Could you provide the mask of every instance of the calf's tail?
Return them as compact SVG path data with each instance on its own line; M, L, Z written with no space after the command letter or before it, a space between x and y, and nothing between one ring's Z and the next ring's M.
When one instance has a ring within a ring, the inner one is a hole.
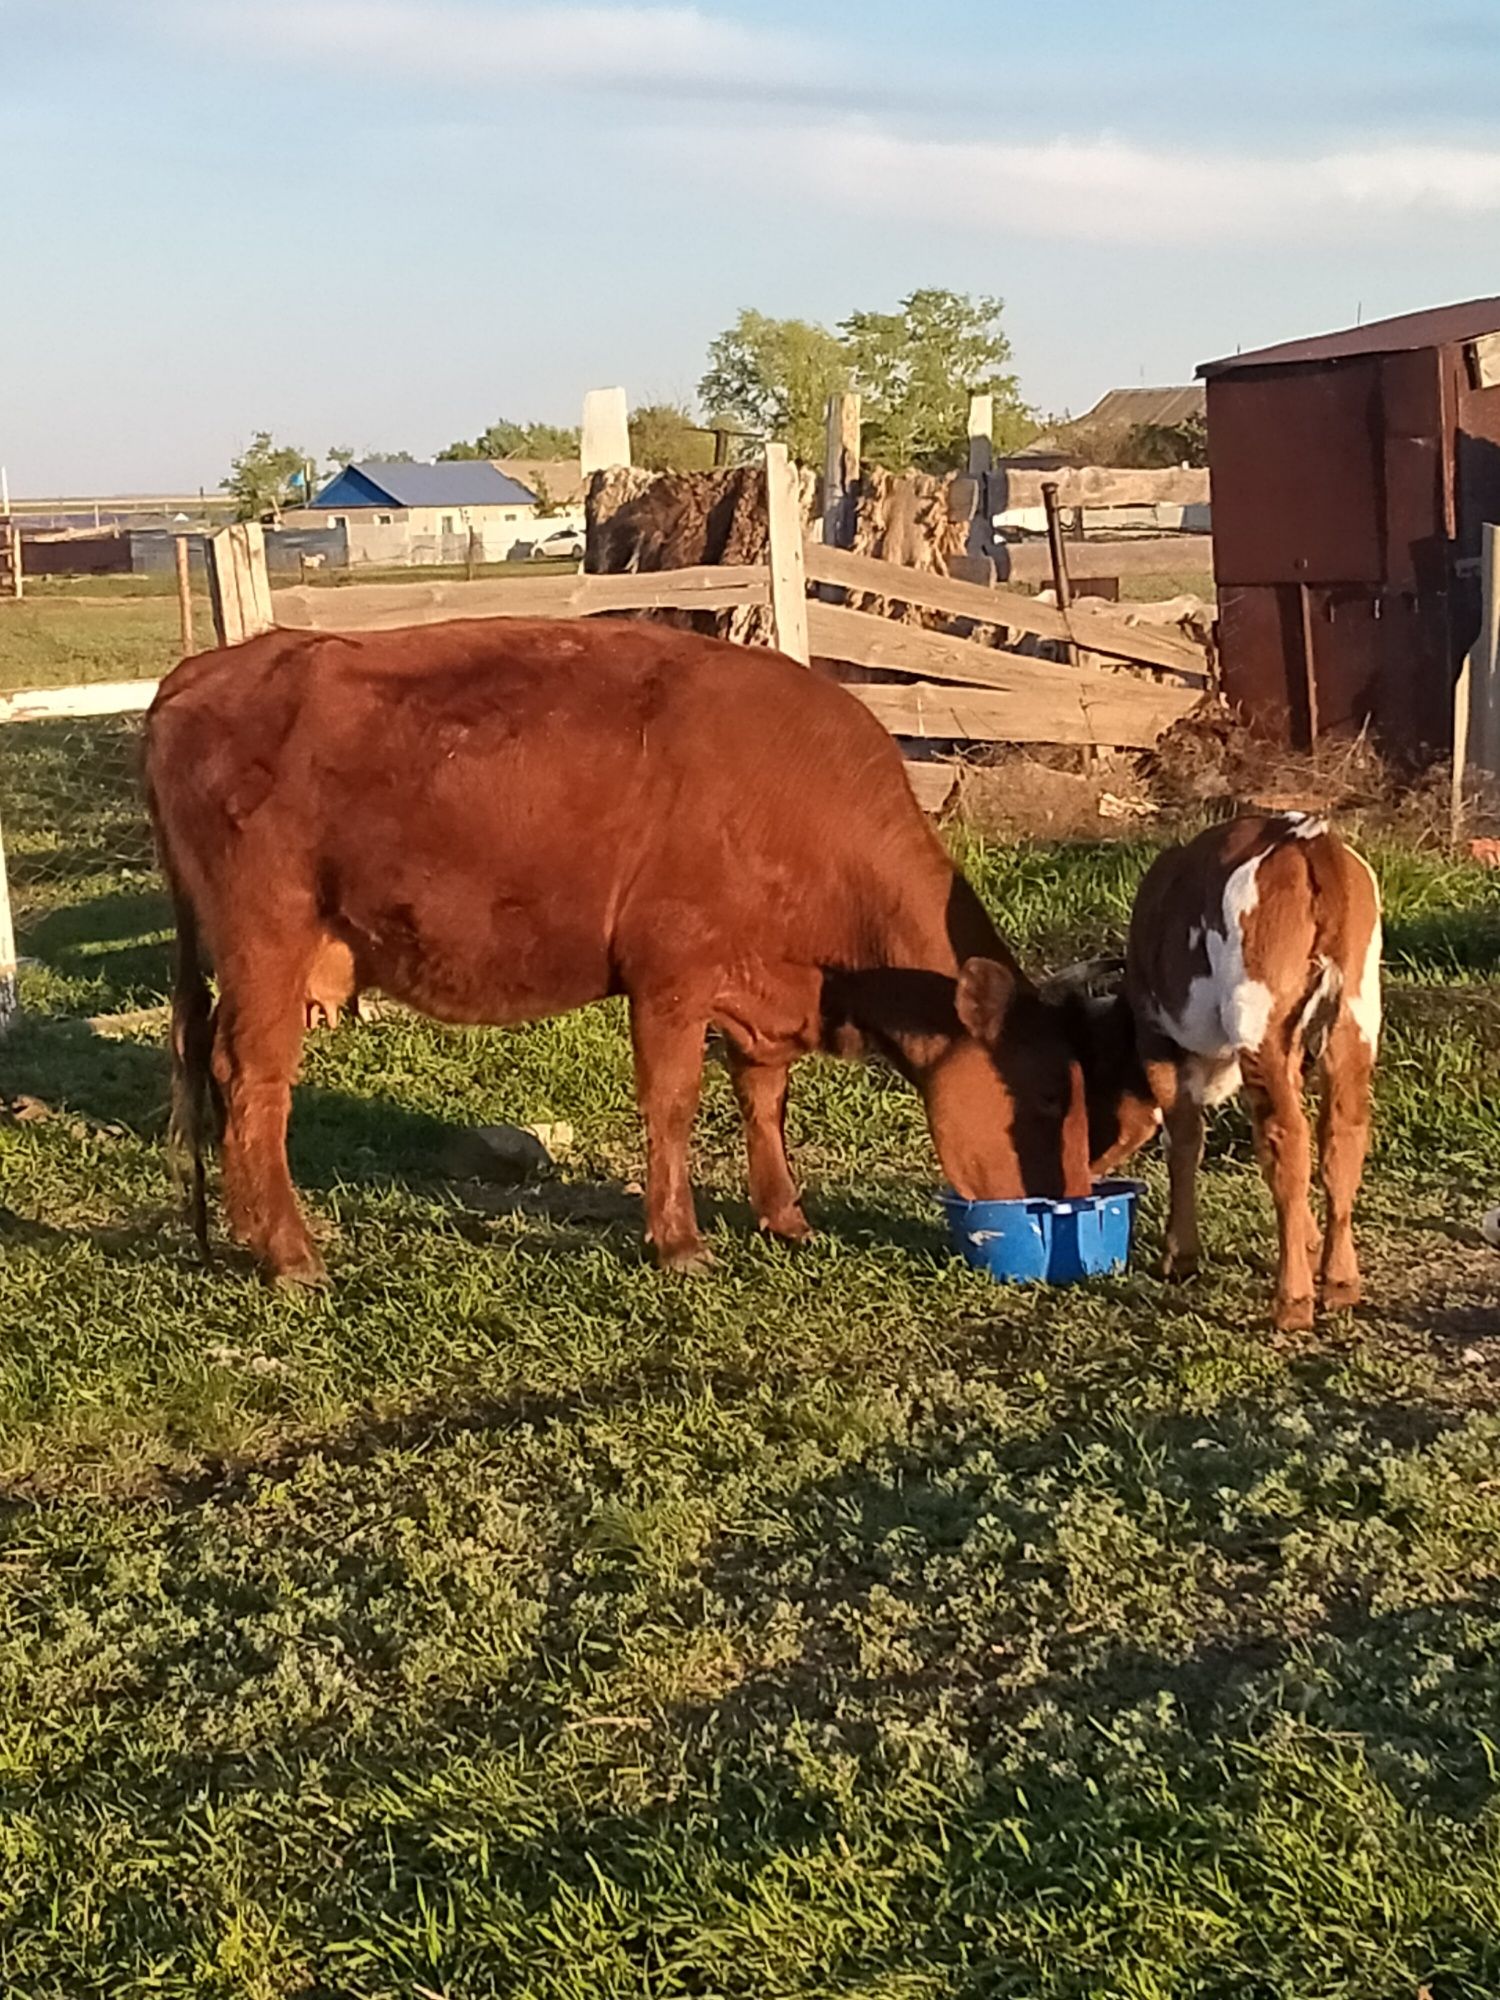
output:
M193 1228L204 1258L209 1256L206 1170L206 1156L210 1146L211 1059L214 1037L214 1010L203 962L196 914L187 896L174 887L176 922L175 970L171 1018L172 1086L169 1144L176 1170L189 1184Z

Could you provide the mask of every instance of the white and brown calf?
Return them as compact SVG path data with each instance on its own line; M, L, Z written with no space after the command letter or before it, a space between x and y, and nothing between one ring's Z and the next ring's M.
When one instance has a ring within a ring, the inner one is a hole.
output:
M1351 1219L1368 1143L1371 1076L1381 1027L1379 894L1370 868L1316 817L1288 815L1235 819L1159 856L1143 880L1132 914L1123 984L1115 1001L1093 1009L1088 1033L1091 1142L1095 1172L1108 1173L1165 1124L1171 1193L1165 1257L1168 1275L1190 1276L1200 1257L1195 1191L1207 1109L1244 1090L1251 1112L1257 1153L1275 1199L1280 1243L1274 1322L1282 1330L1307 1329L1314 1313L1313 1265L1321 1244L1310 1206L1311 1142L1303 1101L1304 1073L1314 1068L1322 1085L1318 1161L1328 1209L1321 1247L1320 1292L1330 1309L1356 1305L1362 1292Z

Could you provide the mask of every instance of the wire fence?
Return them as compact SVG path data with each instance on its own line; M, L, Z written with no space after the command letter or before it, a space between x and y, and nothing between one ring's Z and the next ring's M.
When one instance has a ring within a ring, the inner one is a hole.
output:
M170 914L157 867L141 781L141 716L123 716L15 723L0 728L0 816L25 1011L53 1015L84 1015L150 1005L166 991Z

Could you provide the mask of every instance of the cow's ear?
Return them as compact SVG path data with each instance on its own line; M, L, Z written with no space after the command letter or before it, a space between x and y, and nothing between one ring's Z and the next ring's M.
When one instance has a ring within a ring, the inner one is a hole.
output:
M961 1024L975 1039L992 1046L999 1042L1005 1017L1016 990L1015 973L990 959L974 957L964 964L959 975L956 992L956 1010Z

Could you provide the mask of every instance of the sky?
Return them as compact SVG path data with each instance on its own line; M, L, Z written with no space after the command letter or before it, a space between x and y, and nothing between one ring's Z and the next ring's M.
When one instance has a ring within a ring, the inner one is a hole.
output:
M1204 359L1430 304L1500 292L1500 0L704 0L697 5L505 0L0 0L0 125L7 171L0 209L0 454L14 495L211 490L255 429L319 455L335 444L429 455L501 416L574 423L586 388L622 382L633 400L692 399L710 341L745 307L831 323L929 284L1002 296L1024 397L1045 412L1082 412L1110 387L1186 381Z

